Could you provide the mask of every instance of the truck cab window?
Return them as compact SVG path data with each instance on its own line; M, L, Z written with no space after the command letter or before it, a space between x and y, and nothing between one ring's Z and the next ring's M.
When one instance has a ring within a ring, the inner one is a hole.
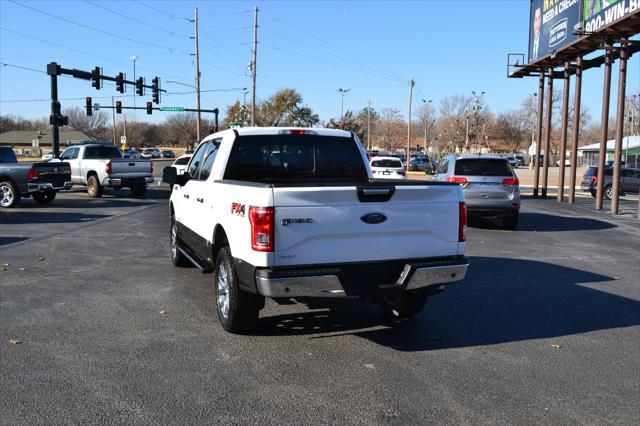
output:
M202 163L203 157L210 143L202 143L194 154L188 167L188 173L191 178L198 178L199 168L200 170L200 164Z

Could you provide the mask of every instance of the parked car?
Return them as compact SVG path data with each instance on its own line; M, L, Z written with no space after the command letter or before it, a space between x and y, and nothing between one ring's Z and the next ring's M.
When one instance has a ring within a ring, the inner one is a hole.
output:
M634 168L626 168L621 168L620 185L620 195L637 194L640 192L640 169ZM598 166L591 166L585 171L581 185L581 190L588 192L595 198L597 195L597 185L598 179L597 174ZM603 189L605 198L611 200L613 196L613 168L605 167L604 184Z
M41 158L41 160L46 161L48 161L54 158L53 153L54 152L46 152Z
M525 166L525 160L524 156L518 155L515 156L517 162L517 166Z
M71 189L72 185L71 178L71 169L69 163L57 162L19 163L11 147L0 147L0 207L7 208L16 206L22 198L33 197L38 204L48 204L55 199L57 191L64 189Z
M511 155L506 157L507 160L511 166L511 167L516 168L517 168L518 164L518 161L515 156Z
M193 154L185 154L179 157L173 162L172 167L176 168L177 174L180 175L184 174L184 173L187 169L187 165Z
M406 179L406 172L401 160L396 157L382 157L375 157L370 160L370 167L374 179Z
M289 301L304 297L327 298L359 296L379 302L387 314L397 317L411 317L423 308L428 297L437 294L443 285L462 280L466 275L468 260L464 257L466 214L462 190L457 184L399 181L373 182L360 140L350 132L334 129L235 128L216 133L205 138L191 159L186 174L179 175L174 167L164 168L163 181L175 186L170 201L170 250L172 263L177 266L195 265L204 272L214 272L214 298L218 319L225 330L236 333L248 331L256 325L266 297Z
M571 166L571 163L570 158L566 157L565 160L565 167L567 167ZM556 166L559 167L560 165L560 160L559 158L556 162Z
M134 159L138 159L142 158L141 154L135 149L131 148L127 149L125 149L123 153L123 157L126 158Z
M486 155L466 155L458 157L454 155L448 155L441 163L435 175L436 180L444 182L454 182L460 184L464 193L469 215L485 217L501 218L505 228L513 229L517 227L519 219L520 197L519 180L506 158Z
M410 170L415 171L423 171L427 174L433 174L436 168L433 162L427 157L416 157L411 159L410 164Z
M102 197L104 187L109 187L114 189L129 188L134 196L142 196L146 191L146 184L154 181L153 174L153 162L145 160L123 159L119 149L113 145L89 144L70 147L63 152L60 158L71 165L72 183L86 185L88 194L92 199Z
M145 148L142 152L141 154L142 158L148 159L153 158L160 158L161 156L161 151L157 148Z
M162 158L175 158L175 153L171 150L163 150L161 154Z

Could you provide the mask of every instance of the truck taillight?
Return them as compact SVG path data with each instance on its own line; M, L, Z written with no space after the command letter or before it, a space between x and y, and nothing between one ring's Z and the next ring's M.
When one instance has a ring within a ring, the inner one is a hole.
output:
M154 169L154 165L153 162L150 162L151 168L150 172L153 173Z
M463 185L468 183L468 181L466 178L457 176L450 176L445 179L446 182L451 182L456 183L463 184Z
M112 174L113 172L112 165L111 161L108 161L105 166L105 170L106 174Z
M466 242L467 218L467 208L465 202L459 202L459 227L458 242Z
M28 174L28 181L32 182L37 181L39 176L38 171L36 168L33 167L29 169Z
M270 252L274 251L275 235L275 223L274 225L275 213L273 207L257 207L249 206L249 218L251 226L251 238L252 248L254 251L265 252Z

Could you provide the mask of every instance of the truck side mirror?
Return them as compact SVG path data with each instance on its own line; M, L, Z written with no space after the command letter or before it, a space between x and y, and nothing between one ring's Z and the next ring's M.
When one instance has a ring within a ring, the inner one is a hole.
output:
M182 186L189 180L189 176L187 174L177 175L177 168L169 166L163 169L163 176L162 181L171 185L177 184Z

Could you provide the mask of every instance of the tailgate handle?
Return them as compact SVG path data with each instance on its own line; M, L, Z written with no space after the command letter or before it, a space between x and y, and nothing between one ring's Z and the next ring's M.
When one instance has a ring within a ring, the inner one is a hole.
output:
M365 195L388 195L391 191L391 189L387 188L364 188L361 192Z
M128 163L129 166L135 166L135 163Z
M390 186L367 187L361 186L357 187L357 197L360 202L386 202L390 200L395 192L395 185L388 185Z

